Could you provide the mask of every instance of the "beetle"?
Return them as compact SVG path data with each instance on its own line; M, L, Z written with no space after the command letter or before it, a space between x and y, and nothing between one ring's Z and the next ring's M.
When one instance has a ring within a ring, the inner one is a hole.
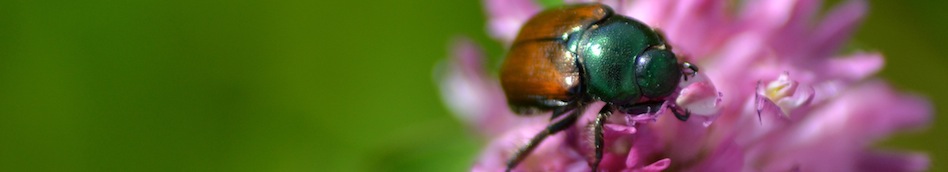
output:
M686 73L695 76L699 68L689 63L679 61L661 34L643 23L629 17L615 14L608 6L598 3L569 5L545 10L535 15L524 24L508 51L500 71L500 81L510 108L518 115L531 115L552 112L551 123L517 151L507 162L507 171L513 169L538 145L547 137L572 126L588 104L598 100L607 103L599 112L593 124L595 156L590 165L595 172L602 158L603 144L602 126L613 111L636 115L656 112L662 108L683 79L687 80ZM691 114L670 102L668 106L680 121L686 121Z

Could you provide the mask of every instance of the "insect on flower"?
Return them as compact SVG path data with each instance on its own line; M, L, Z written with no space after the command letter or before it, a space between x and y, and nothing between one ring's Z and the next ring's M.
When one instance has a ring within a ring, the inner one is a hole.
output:
M573 126L588 104L595 101L603 101L607 104L600 110L593 127L595 156L590 165L595 172L602 158L604 143L602 129L607 118L615 111L634 115L659 112L662 108L668 107L678 119L684 121L688 119L689 113L673 103L673 94L682 80L697 73L697 67L685 62L679 62L662 35L648 26L634 19L616 14L606 5L595 3L565 6L544 11L532 17L521 29L509 51L500 72L501 84L509 104L513 111L521 115L531 115L552 111L551 123L516 152L506 165L509 172L548 136Z

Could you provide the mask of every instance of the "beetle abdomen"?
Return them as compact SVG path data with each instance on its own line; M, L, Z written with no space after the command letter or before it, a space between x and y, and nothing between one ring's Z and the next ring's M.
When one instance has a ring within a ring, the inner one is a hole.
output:
M560 106L555 101L565 101L571 98L570 89L580 84L579 71L575 64L575 56L566 50L562 44L552 41L519 42L510 51L501 69L501 82L509 104L518 114L530 114L539 112Z
M567 49L565 44L575 32L580 34L593 24L611 15L612 10L602 4L583 4L547 10L538 14L529 20L522 28L508 53L501 70L501 83L509 103L514 111L519 114L532 114L545 111L566 105L573 97L572 89L576 88L580 83L581 79L576 55Z
M606 6L599 4L579 4L581 5L568 6L546 10L534 16L523 25L515 41L516 42L539 40L547 40L554 39L565 40L564 34L568 34L582 31L592 24L612 15L612 10Z

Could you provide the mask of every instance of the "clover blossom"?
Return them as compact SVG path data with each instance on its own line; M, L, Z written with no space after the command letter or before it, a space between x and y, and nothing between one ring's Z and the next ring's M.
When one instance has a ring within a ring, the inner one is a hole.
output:
M637 19L665 33L676 54L701 68L700 76L682 84L675 102L697 116L687 122L678 121L669 112L661 112L652 118L643 119L633 115L613 115L604 127L605 149L600 169L604 171L922 171L928 168L928 157L923 154L873 149L872 143L897 131L925 126L931 119L931 105L926 99L896 91L883 80L871 77L883 67L883 56L876 52L857 52L846 55L837 55L839 50L849 38L866 13L867 3L861 0L848 0L833 8L823 17L817 17L822 0L772 0L738 1L714 0L606 0L601 2L612 7L616 13ZM485 71L479 49L471 41L460 40L454 47L454 57L441 81L441 90L449 106L485 138L491 140L473 166L472 171L503 171L506 161L516 150L549 123L548 115L523 117L514 115L509 109L497 81ZM591 152L588 129L595 114L605 103L597 102L590 105L575 126L544 141L514 171L589 171L588 163ZM530 0L485 0L490 35L508 46L522 24L541 9L540 5ZM565 3L581 3L587 1L569 1Z

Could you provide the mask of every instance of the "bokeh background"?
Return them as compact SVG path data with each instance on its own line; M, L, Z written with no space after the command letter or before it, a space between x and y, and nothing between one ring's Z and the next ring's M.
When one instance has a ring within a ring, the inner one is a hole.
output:
M450 42L466 36L483 46L495 65L504 48L486 36L481 1L350 1L144 0L130 1L108 0L69 1L1 0L0 5L0 171L467 171L485 140L476 137L442 105L434 79L434 66L447 58ZM848 49L879 50L887 56L886 67L880 75L902 90L928 96L936 106L936 113L948 108L948 61L944 52L948 43L948 20L943 11L948 1L899 1L871 0L871 12ZM932 157L935 171L948 171L948 120L937 114L932 125L926 130L899 135L879 143L882 148L927 151Z

